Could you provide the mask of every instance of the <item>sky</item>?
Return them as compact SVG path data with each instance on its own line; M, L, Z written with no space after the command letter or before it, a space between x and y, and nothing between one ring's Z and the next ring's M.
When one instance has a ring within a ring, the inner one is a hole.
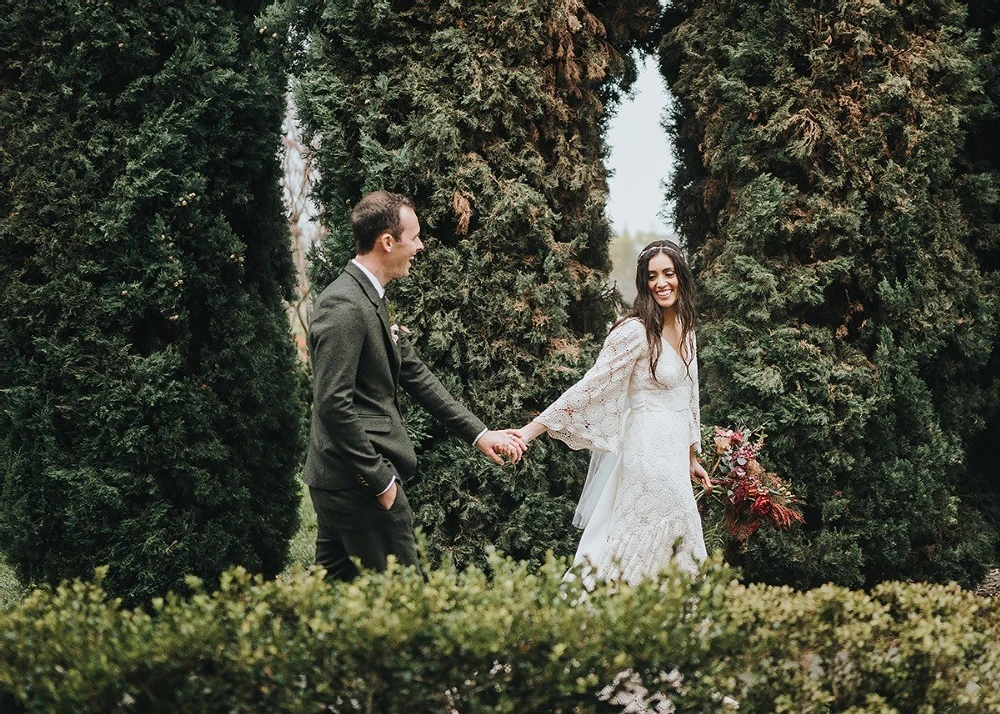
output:
M657 215L664 211L664 191L662 183L668 177L672 163L672 155L667 135L660 125L661 116L668 102L668 96L654 61L646 60L634 85L632 98L624 100L616 115L611 118L607 135L610 152L607 164L613 173L609 178L610 196L606 212L616 233L622 233L626 227L631 231L651 231L666 235L673 232L669 218Z

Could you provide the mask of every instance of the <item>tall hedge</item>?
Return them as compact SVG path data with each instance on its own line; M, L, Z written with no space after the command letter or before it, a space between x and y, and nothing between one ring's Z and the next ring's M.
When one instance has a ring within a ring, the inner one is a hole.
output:
M108 563L107 590L132 602L181 586L189 572L210 580L234 563L272 575L283 567L289 538L297 524L295 471L302 443L293 351L282 301L289 292L291 271L280 199L277 157L285 81L276 39L259 31L253 18L261 3L170 2L98 3L64 0L42 3L4 2L0 12L0 119L5 135L0 152L0 431L0 545L26 583L92 574L94 567Z
M963 154L966 188L961 193L963 202L976 243L976 251L984 267L995 275L1000 273L1000 8L997 4L969 2L969 25L979 33L979 64L982 74L985 99L983 111L972 118ZM969 477L964 489L972 501L981 507L982 513L995 530L1000 531L1000 483L992 438L973 439L969 449ZM983 434L996 434L1000 429L1000 407L996 396L1000 388L1000 344L995 344L987 370L980 376L980 388L992 391L994 409L986 413ZM1000 563L1000 549L992 562Z
M296 43L297 104L320 176L317 195L323 206L329 239L315 258L315 285L325 285L343 268L353 249L347 216L350 205L371 189L384 188L405 193L415 200L427 250L419 255L411 277L388 286L396 321L410 328L419 353L455 395L494 428L518 426L549 403L588 368L614 317L614 297L607 281L611 230L603 211L607 192L603 134L609 109L636 72L631 50L651 44L659 5L647 0L595 3L567 0L459 3L436 1L303 0L289 4ZM481 558L486 544L494 543L515 557L540 559L548 547L566 553L576 541L570 518L586 468L586 458L540 439L521 467L498 469L411 404L405 414L419 454L418 472L408 483L418 523L428 535L432 556L450 550L461 563Z
M700 2L674 2L661 48L662 69L678 102L670 127L680 145L681 168L671 188L680 229L696 252L703 299L702 372L706 419L765 427L771 466L790 478L806 501L807 527L786 533L755 535L744 563L753 577L810 586L828 580L855 586L887 578L976 581L995 556L996 533L979 511L987 475L995 473L995 457L972 462L967 455L997 413L998 278L996 221L999 189L995 167L968 161L972 124L995 116L985 93L991 64L982 56L981 37L970 30L964 4L953 0L882 3L859 0L775 3Z

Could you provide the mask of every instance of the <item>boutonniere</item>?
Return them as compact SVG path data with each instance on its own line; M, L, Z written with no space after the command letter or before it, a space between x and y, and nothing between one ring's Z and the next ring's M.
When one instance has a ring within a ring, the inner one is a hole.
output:
M394 323L390 327L390 333L393 343L397 343L400 335L407 336L410 334L410 330L404 326Z
M411 333L406 327L395 322L395 309L393 301L386 301L386 309L390 324L390 333L393 344L397 343L400 335L407 336Z

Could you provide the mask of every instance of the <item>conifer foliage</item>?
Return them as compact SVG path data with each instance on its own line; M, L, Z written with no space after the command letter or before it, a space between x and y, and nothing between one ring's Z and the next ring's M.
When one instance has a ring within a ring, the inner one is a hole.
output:
M745 563L753 577L810 585L830 579L854 586L887 577L975 580L994 558L995 533L978 512L985 468L995 473L995 460L970 465L964 455L997 413L996 361L998 318L996 166L961 158L979 151L968 144L971 122L985 122L994 111L983 92L989 64L980 53L982 38L970 31L964 3L949 0L884 3L860 0L774 3L700 2L674 2L661 50L662 67L679 105L670 127L680 144L682 166L672 186L681 231L696 251L705 315L700 334L705 420L740 422L767 430L775 469L790 478L807 501L808 528L774 536L755 536Z
M1000 5L993 3L974 3L969 3L969 25L979 33L979 51L978 62L982 77L984 102L981 111L969 123L969 131L963 156L965 171L964 185L960 193L975 243L975 250L985 270L1000 275ZM969 477L964 490L974 496L984 515L993 528L1000 531L1000 470L996 462L996 443L994 439L980 437L972 441L969 450ZM980 389L992 391L991 404L998 405L1000 399L1000 344L995 344L989 366L980 376ZM984 435L994 435L1000 431L1000 406L985 412ZM992 562L1000 564L1000 551ZM1000 293L1000 289L994 286L994 294Z
M607 280L610 228L602 212L606 195L603 134L608 108L635 73L630 50L652 42L651 30L659 12L656 1L585 3L580 0L504 2L305 0L290 3L290 21L299 33L295 64L299 85L297 104L319 168L318 196L324 207L330 238L316 258L316 285L326 285L343 267L354 249L346 216L350 205L368 191L383 187L414 198L426 246L409 278L389 284L395 320L410 329L418 351L449 389L492 427L519 426L584 373L612 322L614 301ZM576 539L570 516L587 468L585 458L540 439L519 467L496 468L417 408L410 407L406 418L419 452L419 471L406 485L434 556L448 550L462 562L481 558L490 541L513 556L540 558L548 547L565 554Z
M272 575L282 568L297 516L298 491L294 476L301 449L301 419L293 354L282 302L289 291L291 271L279 193L277 156L285 81L277 40L254 25L260 3L170 2L101 3L61 0L43 3L4 2L0 15L0 118L5 133L0 158L0 399L0 544L26 583L90 575L96 565L109 564L110 591L133 602L181 585L189 572L210 580L233 563Z

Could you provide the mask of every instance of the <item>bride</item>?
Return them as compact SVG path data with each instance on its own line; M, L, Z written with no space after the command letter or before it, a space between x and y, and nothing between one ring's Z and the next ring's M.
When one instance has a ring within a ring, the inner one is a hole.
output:
M526 442L546 432L576 449L587 448L595 452L573 524L584 530L573 562L590 565L598 578L635 583L644 577L654 576L672 557L681 568L694 573L707 553L690 480L701 479L709 489L712 485L696 454L700 451L699 395L695 337L694 286L692 273L678 245L665 239L651 243L638 256L636 274L637 297L631 314L614 325L592 369L521 431Z

